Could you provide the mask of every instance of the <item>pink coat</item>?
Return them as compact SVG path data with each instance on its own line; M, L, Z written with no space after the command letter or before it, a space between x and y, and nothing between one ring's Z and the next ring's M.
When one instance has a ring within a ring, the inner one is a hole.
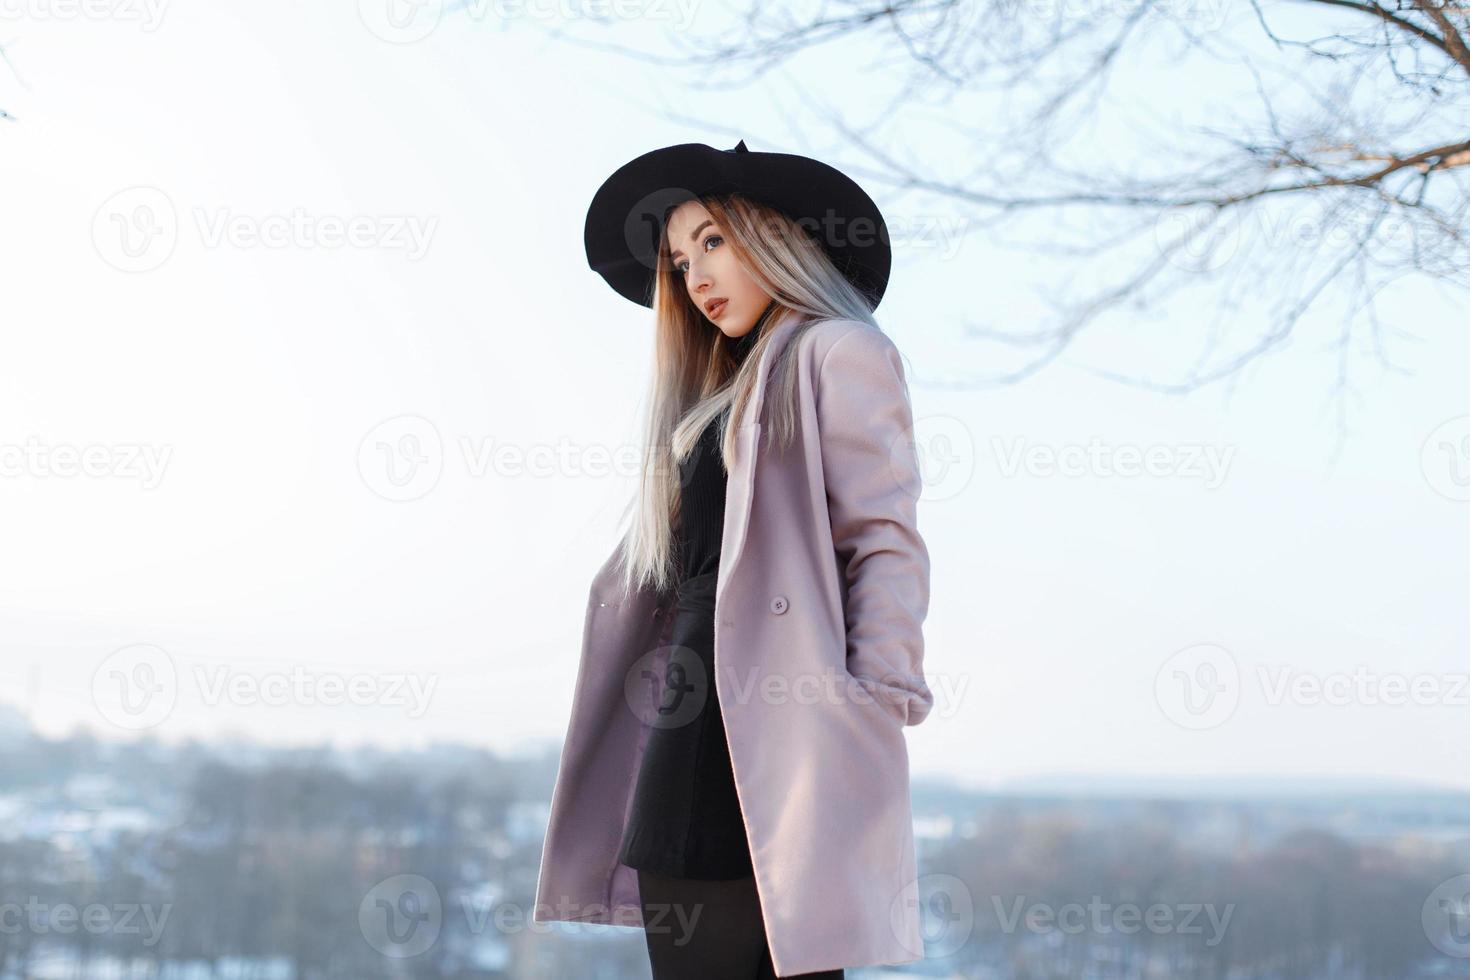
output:
M855 320L826 320L811 327L798 349L799 432L789 451L756 446L766 412L749 410L738 432L738 457L729 475L716 600L715 680L774 967L780 976L867 965L907 963L923 957L904 727L924 721L934 702L922 671L922 626L929 600L929 556L915 523L920 484L907 388L898 350L885 334ZM635 870L616 861L624 820L654 709L654 689L641 678L650 654L667 641L671 606L646 589L623 601L615 585L616 550L590 585L578 677L545 837L533 920L643 925ZM773 357L797 322L781 322L759 365L752 406L761 405Z

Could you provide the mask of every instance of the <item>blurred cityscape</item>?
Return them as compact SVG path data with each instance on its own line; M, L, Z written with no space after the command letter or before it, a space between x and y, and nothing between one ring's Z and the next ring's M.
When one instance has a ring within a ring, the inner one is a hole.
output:
M38 737L15 710L0 706L0 980L127 977L268 980L319 978L648 978L642 932L621 927L531 923L530 916L558 751L515 758L451 744L416 753L272 749L244 743L171 745ZM1229 978L1235 980L1470 978L1470 794L1403 786L1226 782L1192 787L1056 779L1002 795L916 780L913 793L927 956L908 967L849 969L850 978Z

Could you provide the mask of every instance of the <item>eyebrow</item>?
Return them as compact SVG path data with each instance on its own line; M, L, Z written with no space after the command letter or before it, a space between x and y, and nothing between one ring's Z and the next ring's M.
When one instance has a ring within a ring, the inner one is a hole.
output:
M713 224L712 219L707 219L692 231L689 237L690 241L694 241L702 229L708 225ZM677 256L683 255L682 251L675 249L670 254L671 259Z

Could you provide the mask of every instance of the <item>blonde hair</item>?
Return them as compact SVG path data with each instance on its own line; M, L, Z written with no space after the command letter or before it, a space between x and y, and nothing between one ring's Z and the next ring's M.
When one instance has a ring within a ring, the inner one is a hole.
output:
M871 301L838 270L820 244L786 214L737 194L699 197L744 268L773 299L753 328L757 333L754 345L737 365L734 354L735 342L709 323L691 299L670 258L666 211L659 245L653 302L655 322L654 360L645 427L647 451L637 494L623 514L634 518L619 542L619 581L625 596L648 585L663 593L675 585L674 535L680 500L679 463L686 458L711 420L730 409L717 438L722 463L728 473L735 454L735 433L751 410L759 414L759 406L749 406L759 364L775 327L789 317L801 318L773 362L763 397L769 408L762 435L775 435L783 448L791 444L797 429L797 390L795 360L799 339L817 320L852 319L877 327Z

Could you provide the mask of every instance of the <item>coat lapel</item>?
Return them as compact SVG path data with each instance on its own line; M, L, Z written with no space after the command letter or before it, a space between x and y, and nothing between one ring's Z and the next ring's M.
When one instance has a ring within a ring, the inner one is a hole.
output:
M790 315L775 328L759 362L747 413L737 433L737 459L728 479L719 568L717 578L716 605L731 577L730 573L739 559L746 538L759 445L764 393L771 364L787 341L790 332L804 320L798 315Z

